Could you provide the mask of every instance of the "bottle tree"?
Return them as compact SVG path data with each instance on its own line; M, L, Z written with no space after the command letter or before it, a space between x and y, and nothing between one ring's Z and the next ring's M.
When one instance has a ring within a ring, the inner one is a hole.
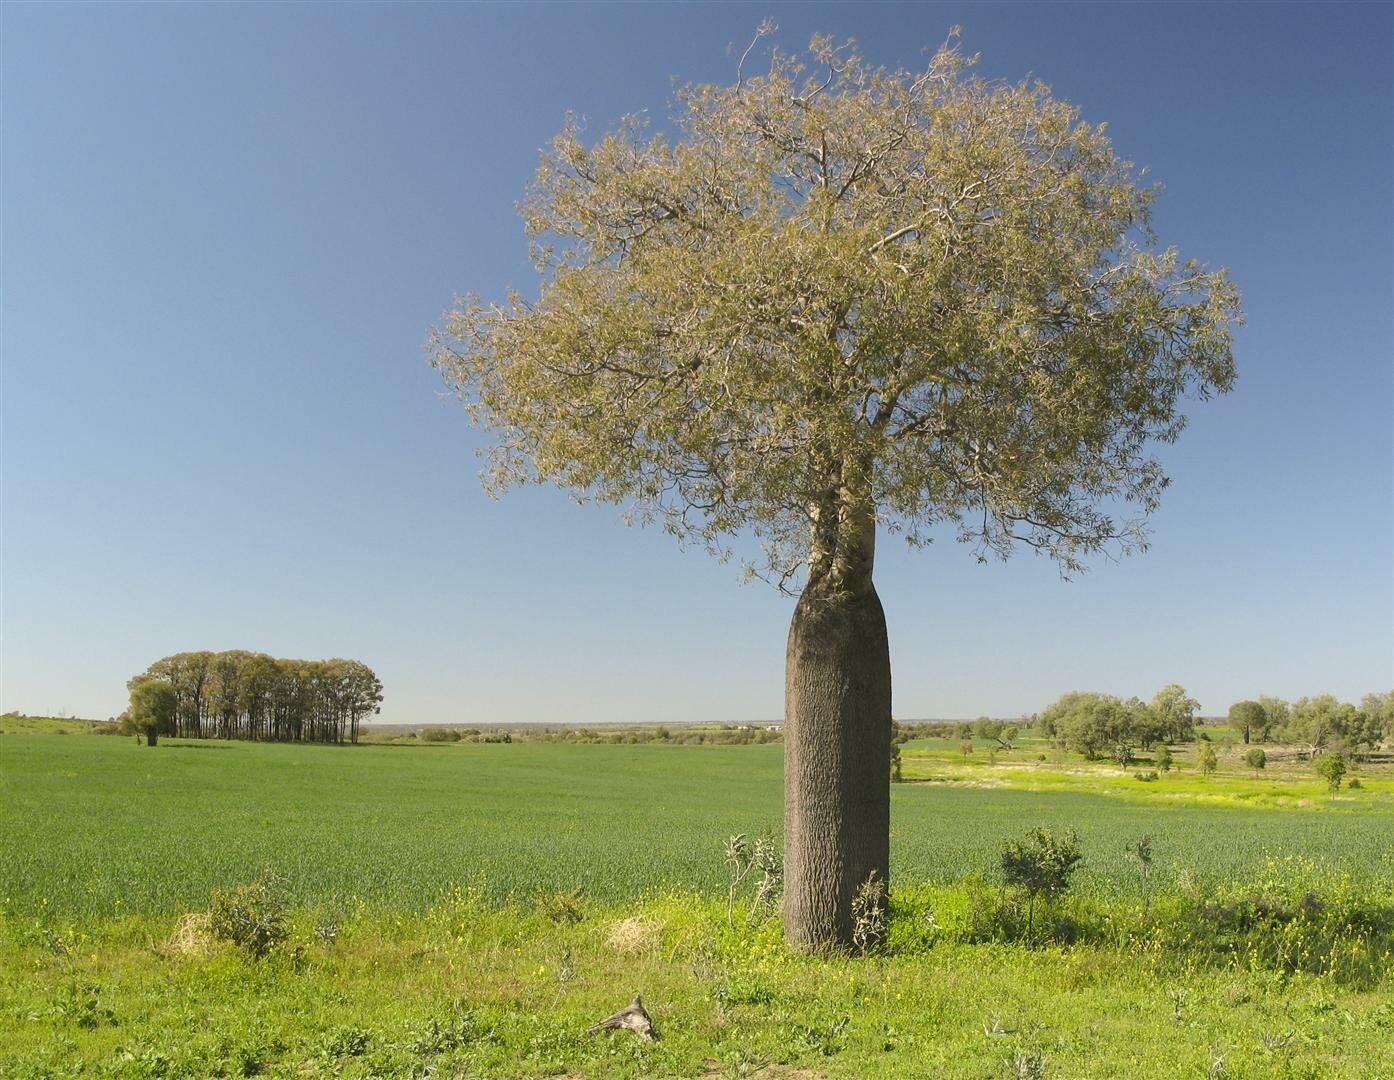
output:
M547 149L522 205L540 283L535 297L461 298L429 338L428 355L478 424L497 433L483 478L490 491L526 482L555 482L585 499L625 504L679 536L722 552L734 535L758 537L766 555L753 569L781 586L799 588L788 639L785 682L785 936L809 948L852 941L852 899L862 885L888 879L891 676L885 620L872 575L878 532L901 533L914 545L947 528L982 558L1027 544L1076 572L1092 553L1143 547L1142 523L1168 481L1149 448L1182 432L1182 399L1229 390L1234 377L1229 328L1238 316L1238 293L1222 271L1209 271L1158 247L1148 225L1153 194L1097 127L1036 82L1005 85L979 78L951 38L923 71L885 70L819 36L802 55L771 51L767 70L751 76L748 48L732 84L680 88L671 131L652 131L634 117L595 140L572 118Z

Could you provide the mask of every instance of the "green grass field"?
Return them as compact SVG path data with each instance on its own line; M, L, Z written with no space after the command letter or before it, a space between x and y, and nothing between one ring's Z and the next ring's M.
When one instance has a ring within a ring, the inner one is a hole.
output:
M731 833L777 830L781 819L781 746L460 745L350 748L167 740L153 750L119 738L15 738L0 745L0 895L12 909L173 914L205 901L211 888L245 882L270 866L308 903L353 897L387 909L423 910L455 884L483 884L495 897L580 886L595 900L616 901L675 889L716 890L726 879L720 850ZM1243 879L1272 856L1292 856L1359 875L1377 872L1394 834L1394 794L1384 778L1333 799L1313 779L1172 776L1147 786L1125 777L968 763L907 753L907 782L893 787L893 875L915 881L949 882L993 864L997 841L1041 823L1076 828L1086 854L1079 885L1088 892L1127 893L1137 886L1123 848L1143 834L1151 834L1163 878L1184 873L1201 882ZM1290 807L1250 806L1256 790L1292 800ZM914 782L921 772L944 782Z
M867 958L792 956L781 947L776 919L727 918L722 845L729 834L778 828L782 747L541 744L335 747L165 742L152 749L115 737L0 736L0 1077L355 1076L1244 1077L1394 1077L1394 781L1376 769L1333 797L1296 765L1256 777L1226 759L1212 779L1187 770L1144 784L1111 767L1042 757L1034 745L995 757L924 743L905 748L906 783L893 786L893 915L887 952ZM1040 823L1076 828L1086 858L1072 894L1053 911L1050 936L1026 942L980 922L1003 902L993 877L997 842ZM210 891L250 881L268 867L282 879L290 937L261 960L187 930L180 917L209 908ZM586 1033L587 1025L642 991L665 1037L657 1043ZM1139 877L1123 849L1143 834L1151 835L1158 864L1152 913L1143 918ZM570 916L545 897L582 886Z

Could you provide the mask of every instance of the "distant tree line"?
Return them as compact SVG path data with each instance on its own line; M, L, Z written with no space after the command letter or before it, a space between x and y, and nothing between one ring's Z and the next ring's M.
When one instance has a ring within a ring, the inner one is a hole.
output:
M425 727L406 736L424 742L512 743L517 742L630 745L645 743L739 745L776 743L782 741L782 730L776 725L707 725L699 727L669 726L660 724L652 727L637 727L612 730L587 728L520 727L508 730L483 730L471 727Z
M334 659L319 661L279 659L261 653L233 650L222 652L182 652L159 660L127 683L132 695L132 708L122 719L126 727L147 735L291 742L357 743L360 722L381 709L382 684L370 667L356 660ZM168 691L141 688L151 683L169 687Z
M1126 700L1104 693L1068 692L1033 719L1034 734L1052 739L1058 746L1093 759L1105 754L1118 757L1135 745L1145 749L1193 741L1197 738L1198 704L1177 683L1164 687L1147 704L1135 696ZM1246 742L1297 745L1316 755L1327 751L1358 757L1378 748L1384 741L1394 739L1394 691L1366 695L1358 707L1327 694L1302 698L1290 703L1269 695L1237 703L1229 710L1228 723ZM975 729L979 738L988 733Z
M1378 747L1386 740L1394 739L1394 691L1366 694L1358 705L1341 702L1331 693L1300 698L1290 703L1270 695L1235 703L1228 713L1229 725L1242 735L1244 742L1297 744L1308 748L1314 755L1327 751L1358 757Z

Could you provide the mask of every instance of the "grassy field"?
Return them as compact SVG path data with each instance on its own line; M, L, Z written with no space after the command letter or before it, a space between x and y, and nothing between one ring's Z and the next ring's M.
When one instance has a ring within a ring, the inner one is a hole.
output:
M379 908L421 910L459 884L482 884L497 897L582 886L592 899L614 901L676 889L712 891L726 880L720 852L727 835L777 830L781 819L781 746L461 745L353 748L166 740L153 750L119 738L19 738L0 746L0 897L14 910L174 914L205 901L211 888L248 880L270 866L308 903L353 897ZM989 766L913 747L905 754L908 782L893 787L893 874L918 881L949 882L992 865L998 840L1039 824L1074 827L1087 854L1079 881L1085 892L1131 894L1137 877L1123 849L1142 834L1151 835L1163 879L1183 874L1201 883L1243 879L1272 856L1295 857L1356 874L1379 873L1394 834L1394 783L1382 776L1333 798L1313 778L1229 776L1211 779L1180 773L1148 785L1103 769L1069 772L1049 764Z
M996 756L925 742L905 748L906 782L893 787L893 915L887 952L863 959L792 956L781 947L776 919L727 918L721 847L728 834L778 828L782 747L544 744L335 747L163 742L153 750L116 737L0 737L0 1077L281 1075L294 1076L1365 1077L1394 1076L1394 780L1375 769L1333 797L1296 764L1256 777L1222 755L1222 774L1208 779L1186 769L1146 784L1117 769L1054 757L1030 745ZM1031 941L998 919L1003 897L993 877L997 841L1041 823L1076 828L1086 857L1075 888ZM209 908L210 891L253 880L267 867L279 875L290 935L261 960L213 940L182 916ZM665 1037L658 1043L588 1034L585 1027L641 991ZM1144 918L1140 878L1124 847L1148 833L1158 858L1152 907Z

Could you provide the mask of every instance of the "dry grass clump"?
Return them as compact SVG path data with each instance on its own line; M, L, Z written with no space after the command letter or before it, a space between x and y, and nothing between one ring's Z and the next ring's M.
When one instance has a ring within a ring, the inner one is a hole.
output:
M192 912L181 917L173 932L157 950L164 955L174 957L206 957L217 947L217 941L212 930L211 917L208 912Z
M662 928L658 921L648 914L640 914L620 920L612 925L606 937L606 943L620 953L627 955L635 955L655 952L658 947Z

